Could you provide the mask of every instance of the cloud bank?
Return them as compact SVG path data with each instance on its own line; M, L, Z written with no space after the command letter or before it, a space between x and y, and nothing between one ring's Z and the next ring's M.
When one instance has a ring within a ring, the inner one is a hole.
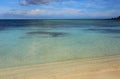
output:
M58 2L67 1L71 1L69 0L20 0L20 5L24 5L22 6L27 5L33 5L42 4L46 4L52 2Z
M19 9L15 10L14 9L9 11L9 12L4 13L4 16L9 16L14 17L12 16L17 17L15 16L22 17L28 17L29 19L29 17L44 18L56 18L54 17L58 18L71 17L78 17L78 16L83 14L84 12L84 10L82 10L71 8L61 8L63 9L55 10L51 10L39 9L25 10L17 10Z
M9 17L22 18L37 18L41 19L45 18L46 19L51 19L49 18L54 19L60 18L58 19L68 18L66 19L73 18L77 18L75 19L80 18L88 18L86 19L93 18L107 18L113 16L119 16L120 12L119 10L111 10L101 11L103 12L99 11L88 11L83 9L69 8L65 8L54 10L49 10L51 9L45 10L46 9L41 9L37 8L39 9L25 10L18 10L20 9L13 10L15 9L8 11L10 12L7 12L3 14L5 17ZM115 14L117 15L114 15Z

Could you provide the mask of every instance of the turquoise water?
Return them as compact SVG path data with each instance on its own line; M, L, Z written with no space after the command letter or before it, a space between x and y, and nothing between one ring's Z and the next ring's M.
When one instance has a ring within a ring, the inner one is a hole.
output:
M71 60L76 59L80 59L96 57L107 56L106 57L110 55L119 55L120 53L120 23L119 21L105 20L0 20L0 68L5 67L12 67L16 66L29 65L36 64L53 62L60 61Z

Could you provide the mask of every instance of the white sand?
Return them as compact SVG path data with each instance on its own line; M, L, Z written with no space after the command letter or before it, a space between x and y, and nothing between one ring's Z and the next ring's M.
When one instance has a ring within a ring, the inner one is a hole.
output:
M95 58L83 59L72 60L61 62L49 63L45 64L41 64L30 66L18 67L8 68L0 69L0 79L120 79L120 56L118 55L114 56L110 56L106 58L106 57Z

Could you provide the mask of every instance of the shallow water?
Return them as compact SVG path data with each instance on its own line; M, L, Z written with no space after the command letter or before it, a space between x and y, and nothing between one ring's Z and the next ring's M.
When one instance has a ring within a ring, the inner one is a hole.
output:
M119 21L105 20L0 20L0 67L20 66L24 65L45 63L52 62L70 60L76 59L80 59L96 57L107 56L106 57L110 55L119 55L120 53L120 23Z

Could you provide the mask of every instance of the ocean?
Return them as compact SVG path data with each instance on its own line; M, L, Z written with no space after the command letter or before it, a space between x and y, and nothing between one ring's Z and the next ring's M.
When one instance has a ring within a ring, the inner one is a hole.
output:
M20 19L22 20L0 20L0 68L14 67L19 66L32 65L37 64L50 63L54 62L71 60L91 58L106 57L106 58L109 56L120 55L120 21L112 20L24 20Z

